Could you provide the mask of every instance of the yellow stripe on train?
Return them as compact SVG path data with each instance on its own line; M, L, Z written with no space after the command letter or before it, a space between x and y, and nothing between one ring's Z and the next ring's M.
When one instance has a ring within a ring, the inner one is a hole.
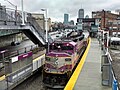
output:
M4 75L0 77L0 81L4 80L5 79L5 75Z
M33 62L37 61L41 58L45 56L45 54L42 55L37 58L33 60Z

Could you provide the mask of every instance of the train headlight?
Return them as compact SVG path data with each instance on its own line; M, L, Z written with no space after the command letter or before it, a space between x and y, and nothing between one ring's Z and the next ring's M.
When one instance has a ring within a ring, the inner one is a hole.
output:
M49 68L46 68L46 71L49 71Z
M55 65L58 65L60 63L57 61L56 60Z
M61 69L61 72L64 72L64 69Z
M71 61L71 58L66 58L65 61Z

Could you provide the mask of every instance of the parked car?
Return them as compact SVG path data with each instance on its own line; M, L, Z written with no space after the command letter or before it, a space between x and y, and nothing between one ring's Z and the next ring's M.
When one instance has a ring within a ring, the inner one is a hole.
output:
M12 43L11 41L11 46L15 46L20 44L20 42L18 41L13 41Z

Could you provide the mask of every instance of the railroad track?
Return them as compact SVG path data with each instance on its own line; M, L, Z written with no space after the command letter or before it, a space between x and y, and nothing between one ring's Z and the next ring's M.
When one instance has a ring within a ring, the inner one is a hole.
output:
M23 82L13 89L11 90L56 90L56 89L53 89L47 88L43 86L42 81L42 74L39 70L38 72L31 76ZM62 89L57 89L57 90L64 90Z
M22 83L13 89L11 90L47 90L43 87L42 82L42 75L40 71L39 71L27 79Z

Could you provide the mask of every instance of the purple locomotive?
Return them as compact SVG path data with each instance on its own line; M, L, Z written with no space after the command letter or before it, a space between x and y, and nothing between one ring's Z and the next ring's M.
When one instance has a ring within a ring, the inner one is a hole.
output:
M78 36L80 35L75 35L77 36L73 36L65 39L58 40L53 43L50 46L49 45L50 49L48 53L46 53L45 60L45 64L43 70L43 82L44 86L54 88L64 88L66 84L71 76L73 71L74 71L76 65L80 60L80 58L82 55L87 46L87 38L84 38L84 35Z

